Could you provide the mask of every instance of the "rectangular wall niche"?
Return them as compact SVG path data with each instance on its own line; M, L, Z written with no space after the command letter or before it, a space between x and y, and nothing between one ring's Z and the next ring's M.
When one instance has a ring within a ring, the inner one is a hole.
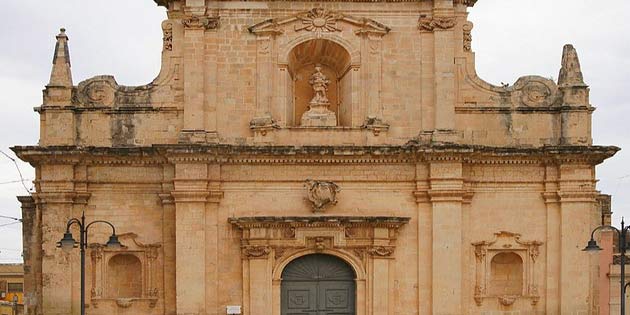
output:
M159 290L158 285L161 281L159 273L160 268L158 258L161 244L143 244L137 241L137 235L132 233L118 235L123 247L113 250L101 244L95 243L89 244L91 263L89 267L89 281L91 282L90 303L94 308L105 308L110 310L115 307L140 309L156 307L159 297Z
M474 299L478 306L482 306L485 299L496 299L502 306L510 306L520 299L529 299L532 305L536 305L540 299L538 285L536 279L536 262L539 255L539 247L544 243L539 241L522 241L519 234L502 231L494 234L494 240L471 243L475 247L476 265L476 281Z

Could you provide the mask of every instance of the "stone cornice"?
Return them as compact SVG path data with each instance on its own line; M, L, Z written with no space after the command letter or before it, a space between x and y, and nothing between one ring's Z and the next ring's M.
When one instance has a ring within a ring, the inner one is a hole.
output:
M21 159L35 165L42 164L75 164L82 163L94 165L159 165L171 163L257 164L392 164L450 162L470 164L578 164L598 165L621 149L613 146L551 146L538 148L514 147L503 148L452 144L435 144L427 145L414 142L401 146L265 146L213 145L156 145L149 147L127 147L123 148L63 146L59 147L24 146L11 148Z
M399 228L403 225L408 223L411 218L403 217L364 217L334 216L314 216L312 217L247 217L233 218L227 219L230 223L242 229L248 228L277 227L300 227L304 226L317 227L350 226L365 226L389 228Z
M303 0L303 2L363 2L380 3L404 3L423 2L427 0ZM454 3L459 4L463 4L470 7L474 6L478 0L455 0ZM167 7L169 3L176 1L177 0L153 0L158 6L162 6ZM288 2L292 0L266 0L272 2ZM226 1L242 1L240 0L223 0Z

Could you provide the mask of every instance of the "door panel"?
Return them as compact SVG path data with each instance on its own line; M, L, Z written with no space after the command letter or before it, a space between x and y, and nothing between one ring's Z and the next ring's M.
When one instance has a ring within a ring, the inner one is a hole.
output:
M355 315L355 274L351 267L339 258L330 255L312 254L297 259L288 264L282 274L281 295L281 315Z
M318 283L318 310L320 311L319 315L354 315L355 301L354 282L336 281L324 281Z
M319 315L317 312L317 282L289 282L282 284L282 315Z

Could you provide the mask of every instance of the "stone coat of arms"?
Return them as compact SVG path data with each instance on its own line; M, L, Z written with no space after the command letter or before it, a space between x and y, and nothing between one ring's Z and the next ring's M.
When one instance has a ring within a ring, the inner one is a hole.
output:
M325 207L329 205L333 205L337 203L337 194L341 191L340 187L336 184L332 182L311 180L312 179L307 179L305 185L307 189L308 199L311 203L313 208L313 212L322 212Z

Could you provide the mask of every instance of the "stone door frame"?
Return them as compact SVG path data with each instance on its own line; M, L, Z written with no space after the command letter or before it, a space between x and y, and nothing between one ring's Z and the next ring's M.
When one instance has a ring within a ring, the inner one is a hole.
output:
M243 232L241 236L243 275L243 315L281 315L281 276L284 269L290 262L300 257L311 254L328 254L342 259L354 269L356 276L356 315L364 315L387 314L389 303L389 279L390 261L395 259L395 243L400 228L409 221L409 218L391 217L250 217L246 218L232 218L228 221Z

